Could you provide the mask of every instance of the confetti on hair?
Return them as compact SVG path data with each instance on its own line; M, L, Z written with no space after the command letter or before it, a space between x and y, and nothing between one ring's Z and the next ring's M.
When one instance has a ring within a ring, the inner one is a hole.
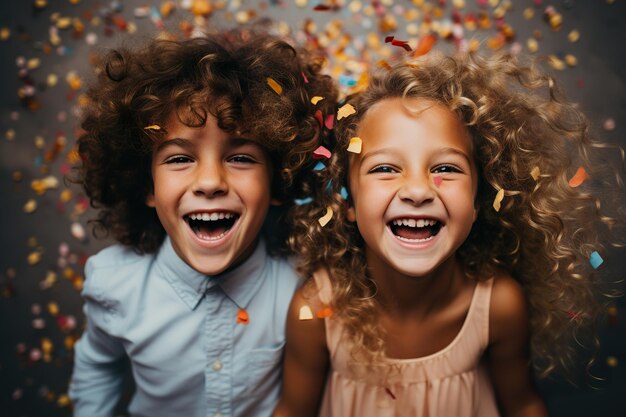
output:
M144 127L144 130L152 130L157 131L161 130L161 128L160 126L155 124L156 125L151 125Z
M530 174L532 178L536 181L538 181L540 177L541 174L540 169L538 166L536 166L531 170Z
M439 188L443 180L443 177L441 176L435 176L433 179L434 185L438 188Z
M321 110L318 109L314 114L315 117L318 121L321 127L322 125L323 127L323 115L321 111Z
M281 95L283 90L282 86L276 82L273 78L269 77L267 79L267 83L273 91L277 93L279 95Z
M589 261L591 265L594 269L596 269L601 265L602 265L604 261L603 259L597 251L593 251L590 255Z
M310 197L305 197L307 198L299 199L294 199L294 203L299 206L311 203L314 200Z
M349 199L348 198L348 193L347 189L343 186L342 185L340 192L340 196L345 200Z
M315 171L320 171L325 169L326 167L327 166L320 161L318 161L318 162L314 168L312 169Z
M304 72L301 72L301 74L303 78L305 84L308 84L309 82L308 78Z
M324 307L316 313L316 317L321 319L325 318L330 317L333 315L333 310L329 307Z
M237 324L241 324L245 325L249 324L249 316L246 310L244 309L239 309L237 315Z
M570 187L574 188L580 186L585 180L589 178L584 168L585 167L579 167L577 171L573 177L569 180L569 183Z
M315 96L310 100L313 105L317 105L318 102L325 99L324 98L324 97L319 96Z
M356 111L352 105L350 104L346 104L340 108L339 109L337 113L337 120L341 120L341 119L349 116L356 113Z
M362 149L362 140L358 137L352 137L350 140L348 148L347 146L347 151L350 152L357 154L360 154Z
M419 39L417 47L413 53L413 57L418 57L427 54L433 47L437 41L437 37L433 34L429 34Z
M385 37L385 43L390 43L394 46L398 46L403 48L408 52L412 51L412 48L409 46L407 41L396 40L393 36L389 36Z
M323 227L332 219L333 215L333 211L331 207L327 207L326 214L322 217L318 219L319 224Z
M319 146L316 150L313 151L313 158L316 159L322 159L329 158L331 157L331 153L328 149L323 146Z
M330 114L326 116L324 125L327 129L332 130L334 126L334 115L332 114Z
M500 189L497 193L493 202L493 207L496 212L500 212L499 211L501 207L501 203L504 197L504 193L505 193L504 189Z
M567 314L571 319L576 320L580 320L581 318L581 314L573 311L567 311Z
M312 320L313 318L313 314L311 308L307 305L305 305L300 308L299 313L299 320L303 321L306 320Z

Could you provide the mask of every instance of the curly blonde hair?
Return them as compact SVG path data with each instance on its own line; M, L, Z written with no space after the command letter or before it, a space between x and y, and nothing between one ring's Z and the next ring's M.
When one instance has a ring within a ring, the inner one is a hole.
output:
M109 236L141 253L156 252L166 235L154 209L145 205L146 197L152 190L151 157L154 148L165 136L165 129L146 129L147 125L165 126L171 115L176 115L181 123L191 127L203 127L209 114L215 115L219 127L226 132L250 133L270 155L274 172L271 192L273 197L286 203L272 217L280 227L274 227L266 236L273 252L283 252L286 247L286 230L284 216L293 198L301 195L299 170L307 165L309 155L318 145L325 134L314 114L316 110L333 112L337 94L335 82L322 72L323 59L303 50L297 50L285 40L258 29L242 28L184 40L151 40L137 49L119 48L99 57L96 66L97 78L87 91L88 102L82 118L82 133L77 142L82 163L77 169L76 181L82 185L93 207L99 209L94 223L96 236ZM310 100L315 95L325 96L325 100L315 107ZM283 90L271 87L271 82L278 84Z
M537 64L508 55L498 55L487 58L472 53L461 56L429 55L382 70L372 76L366 89L345 100L357 110L355 114L338 122L332 156L324 170L317 171L307 184L314 201L293 209L294 233L289 243L301 253L300 271L308 276L321 267L329 269L334 293L333 307L354 342L353 355L360 360L372 361L383 358L385 349L377 318L376 285L368 276L362 239L355 224L347 220L348 202L340 196L341 186L347 187L348 157L347 146L370 107L383 99L398 97L421 98L438 102L457 114L471 133L479 175L479 184L476 199L479 214L470 234L457 253L468 275L477 280L486 279L497 269L504 269L523 286L530 304L531 342L534 365L540 376L547 376L555 370L567 371L573 369L579 352L577 345L592 346L598 341L592 329L601 312L602 281L588 260L593 250L601 253L610 245L616 246L623 230L623 190L624 153L621 148L592 139L586 119L576 105L563 99L554 79L539 69ZM578 187L569 186L569 180L581 165L590 178ZM335 211L331 223L322 228L317 222L329 206ZM499 213L491 207L498 190L506 190ZM615 190L613 201L605 201L601 191L608 188ZM620 166L607 167L607 159L615 160Z

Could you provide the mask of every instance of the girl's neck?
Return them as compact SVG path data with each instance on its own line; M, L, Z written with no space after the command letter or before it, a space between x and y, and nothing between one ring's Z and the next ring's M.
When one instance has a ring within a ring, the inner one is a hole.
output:
M456 295L467 281L460 263L453 254L434 271L424 276L408 276L392 268L388 265L374 262L368 256L368 273L375 282L377 286L376 298L382 308L392 314L396 313L401 315L410 314L426 315L437 309L444 308Z

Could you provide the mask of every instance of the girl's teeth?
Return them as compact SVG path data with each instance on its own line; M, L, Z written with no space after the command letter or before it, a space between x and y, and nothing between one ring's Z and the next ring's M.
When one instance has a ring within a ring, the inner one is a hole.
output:
M190 215L189 217L193 220L211 221L215 221L225 219L229 219L235 216L231 213L225 213L221 212L221 213L214 212L212 213L195 213Z
M397 226L417 227L419 228L429 226L433 226L438 223L436 220L426 219L417 219L419 220L411 219L395 219L392 223Z

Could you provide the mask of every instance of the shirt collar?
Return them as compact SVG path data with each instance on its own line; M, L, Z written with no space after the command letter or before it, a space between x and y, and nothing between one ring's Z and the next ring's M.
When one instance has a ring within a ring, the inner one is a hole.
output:
M260 239L251 256L236 268L216 276L207 276L195 270L185 262L176 254L170 238L166 237L158 253L155 266L172 287L177 294L187 305L191 310L195 310L204 296L207 290L218 284L226 295L236 303L239 308L245 309L261 284L267 258L265 243Z

